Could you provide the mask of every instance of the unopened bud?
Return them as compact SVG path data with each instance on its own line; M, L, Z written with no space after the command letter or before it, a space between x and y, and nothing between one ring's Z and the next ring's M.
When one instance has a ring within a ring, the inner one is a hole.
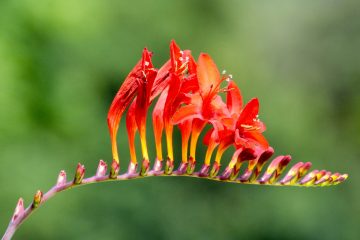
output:
M149 160L145 159L143 159L143 160L140 173L141 176L146 176L148 172L150 165L150 164Z
M132 162L131 161L128 167L128 174L131 175L136 174L137 169L137 165L139 164Z
M233 168L226 167L226 168L222 174L221 173L220 179L223 180L228 180L230 176L233 171Z
M174 166L174 163L173 162L169 157L166 162L165 170L165 174L169 175L172 174Z
M59 187L65 185L67 180L66 173L64 170L61 170L58 176L57 181L57 182L56 186Z
M102 160L100 160L98 166L96 174L97 177L102 177L106 175L107 169L107 164Z
M235 165L232 172L231 173L229 177L229 180L233 181L236 180L237 176L238 177L240 170L240 166L237 166Z
M195 168L196 161L193 157L189 157L187 170L187 174L190 175L194 172Z
M308 186L314 183L316 179L316 174L320 171L318 170L313 170L313 171L304 176L304 178L298 182L300 183L298 184Z
M110 178L113 179L117 178L120 169L119 162L118 162L115 160L113 160L111 165L110 172Z
M160 160L156 158L153 169L154 172L158 172L162 170L162 161L160 161Z
M82 181L84 177L85 173L85 169L84 165L83 165L79 163L78 163L74 179L74 184L80 184Z
M14 211L14 213L12 218L12 222L16 221L18 218L24 214L24 203L22 198L21 197L18 201L18 202Z
M185 173L187 168L188 164L187 162L181 162L179 167L177 171L177 174L182 175Z
M34 196L34 199L32 204L32 208L37 208L41 202L43 195L43 194L39 189Z
M210 174L208 173L209 171L210 166L206 164L204 164L201 169L199 173L199 176L204 177L206 177Z
M213 178L217 176L221 166L218 162L215 162L213 165L213 166L210 172L210 177Z

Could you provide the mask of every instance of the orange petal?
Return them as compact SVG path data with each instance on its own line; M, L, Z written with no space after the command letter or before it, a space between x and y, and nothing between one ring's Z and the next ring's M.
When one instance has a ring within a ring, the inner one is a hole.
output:
M135 103L136 99L134 99L134 100L130 106L126 117L126 125L129 143L130 154L130 158L133 163L137 163L136 153L135 144L135 136L137 131L137 127L135 117Z
M209 55L204 53L201 53L198 60L197 73L200 91L200 92L203 97L204 98L208 96L210 97L219 90L220 83L221 81L219 72L216 65L215 64Z
M265 149L269 147L268 141L266 139L261 133L257 132L245 132L244 135L245 138L249 138L254 140L264 148L265 148Z
M229 85L228 86L227 99L227 103L226 101L229 110L231 114L236 113L236 114L240 114L242 107L243 102L242 101L242 96L240 90L237 86L234 81L230 81Z
M171 68L171 62L169 59L159 70L157 75L155 79L152 87L150 101L153 101L167 86L170 79L169 77L170 73L169 72Z
M172 118L172 122L173 124L177 124L183 121L194 118L202 118L202 115L200 114L200 110L198 106L190 104L182 107L176 111Z

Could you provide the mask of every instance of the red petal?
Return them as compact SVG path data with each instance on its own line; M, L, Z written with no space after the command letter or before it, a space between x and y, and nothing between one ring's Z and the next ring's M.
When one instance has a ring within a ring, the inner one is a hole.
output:
M171 62L169 59L159 70L157 75L154 81L151 94L150 100L153 101L167 86L170 79L169 77L170 73L169 72L171 68Z
M179 106L178 104L180 103L175 104L174 102L179 94L181 83L180 79L177 75L173 74L171 74L171 79L165 104L164 109L164 121L168 122L171 118L178 107Z
M231 114L235 113L239 115L242 109L242 96L240 90L237 86L234 81L231 81L228 86L227 99L227 105L229 110Z
M166 89L160 96L154 108L152 116L153 118L154 133L155 139L156 144L161 143L163 129L164 125L163 118L163 114L166 98L167 98L168 90Z
M238 120L239 123L242 124L247 124L252 125L254 121L252 120L256 119L259 111L259 102L257 98L253 98L248 102L242 111Z
M244 135L245 138L249 138L254 140L264 148L266 149L270 146L269 145L266 139L261 133L257 132L245 132Z
M197 73L200 90L201 96L205 97L209 96L210 97L219 90L220 83L221 81L219 72L216 65L215 64L209 55L204 53L201 53L198 60Z
M199 107L195 105L187 105L182 107L176 111L172 118L172 122L173 124L177 124L183 121L194 118L202 118Z
M209 130L205 135L203 139L203 144L207 146L209 145L210 141L210 140L212 137L212 135L214 131L213 127L212 129Z
M135 103L136 99L134 99L134 100L130 106L126 117L126 125L129 143L130 153L131 161L135 162L137 161L136 157L135 142L135 137L137 129L137 126L135 118L135 108L136 104Z
M129 105L131 101L135 95L138 88L137 79L142 76L143 66L143 60L141 59L135 66L132 70L128 75L121 86L115 97L110 107L107 118L108 126L110 131L111 139L115 139L121 117L125 110Z
M172 40L170 44L170 56L172 67L172 71L175 72L178 70L178 69L182 64L181 58L183 54L182 55L181 50L174 40Z

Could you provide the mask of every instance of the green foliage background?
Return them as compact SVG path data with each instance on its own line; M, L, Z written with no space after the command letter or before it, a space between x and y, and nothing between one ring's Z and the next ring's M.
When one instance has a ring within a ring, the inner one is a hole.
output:
M220 68L232 73L247 100L257 95L261 102L261 116L268 128L266 135L278 154L292 154L294 161L312 161L315 168L349 173L350 177L344 185L328 188L285 188L227 184L196 179L178 178L153 178L117 183L98 184L62 193L40 209L20 228L14 239L345 239L360 239L359 145L360 141L360 40L359 1L144 1L37 1L33 0L15 1L1 0L0 6L0 232L4 231L18 198L23 195L27 206L38 188L45 190L54 184L59 170L64 169L72 176L77 162L85 163L88 173L94 172L99 159L110 161L111 155L106 116L111 100L124 78L140 57L142 49L145 45L155 52L154 61L159 67L168 59L168 44L174 38L182 48L192 49L196 57L201 51L210 53ZM119 136L120 154L125 164L129 156L123 120ZM149 140L152 156L155 150L153 141ZM200 157L204 151L203 146L199 146ZM176 153L180 158L179 147L175 147ZM179 146L178 134L175 143Z

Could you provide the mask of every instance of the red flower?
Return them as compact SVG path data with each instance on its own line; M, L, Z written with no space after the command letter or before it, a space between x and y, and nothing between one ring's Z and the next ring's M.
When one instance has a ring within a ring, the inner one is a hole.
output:
M201 133L206 125L211 125L211 129L205 134L204 141L207 149L203 165L197 176L211 177L225 180L264 184L282 184L319 185L336 184L346 179L347 175L333 174L331 172L314 170L301 179L310 167L309 163L297 163L286 175L281 181L277 182L280 175L290 161L291 156L280 156L274 159L260 178L260 174L266 162L274 152L263 134L266 126L259 119L259 102L257 98L253 98L243 108L243 100L240 90L230 76L221 76L216 65L209 55L201 53L196 63L189 50L182 51L173 40L170 45L170 58L157 72L151 61L151 53L144 49L142 58L127 77L117 93L109 111L108 120L114 160L111 166L111 178L115 178L119 170L116 137L120 120L126 108L129 108L126 120L126 125L129 139L131 162L128 173L132 176L137 174L137 163L135 147L135 135L139 131L143 160L140 175L146 175L150 164L147 146L146 129L147 113L152 102L157 99L152 115L156 150L156 160L152 174L161 174L163 158L162 136L165 131L167 156L165 174L172 174L174 166L173 135L174 125L179 127L182 138L182 160L176 174L188 174L192 175L195 168L197 143ZM218 176L222 157L225 151L233 146L234 152L224 171ZM239 177L241 164L248 162L245 172ZM212 154L217 149L212 169L209 174ZM221 89L221 84L225 79L229 82L226 89ZM226 101L222 97L222 92L226 92ZM188 148L190 144L190 149L188 158Z
M187 105L179 109L174 115L172 119L174 124L180 124L191 119L193 121L190 146L190 164L194 166L195 162L196 148L197 142L201 132L207 123L210 122L217 131L222 128L221 119L229 115L226 105L218 94L220 91L220 85L223 80L220 76L220 74L215 64L209 55L203 53L199 56L197 68L197 78L199 87L199 91L192 94L190 103ZM191 174L191 170L187 172ZM189 167L193 169L193 166Z
M116 137L117 136L118 128L122 115L136 94L139 93L140 100L135 102L137 102L137 107L145 107L146 111L149 104L147 101L148 99L148 91L146 88L152 87L153 79L156 75L156 71L153 67L151 60L151 53L145 48L143 52L142 58L136 65L126 78L124 82L121 86L112 103L110 107L107 120L111 138L113 158L116 162L119 162ZM136 120L138 127L140 124L141 133L144 134L143 126L144 124L144 119L146 119L146 112L140 109L136 111Z
M166 81L168 85L161 94L153 112L153 117L155 141L157 146L157 161L163 161L161 142L163 129L165 129L168 156L167 167L167 172L171 172L173 163L173 124L171 123L171 119L177 109L180 105L189 101L188 95L192 91L196 91L198 88L196 80L196 75L195 73L196 65L189 51L182 51L173 40L170 45L170 58L171 68L168 69L168 78ZM183 147L185 140L187 143L187 129L180 127L180 128L183 133Z

